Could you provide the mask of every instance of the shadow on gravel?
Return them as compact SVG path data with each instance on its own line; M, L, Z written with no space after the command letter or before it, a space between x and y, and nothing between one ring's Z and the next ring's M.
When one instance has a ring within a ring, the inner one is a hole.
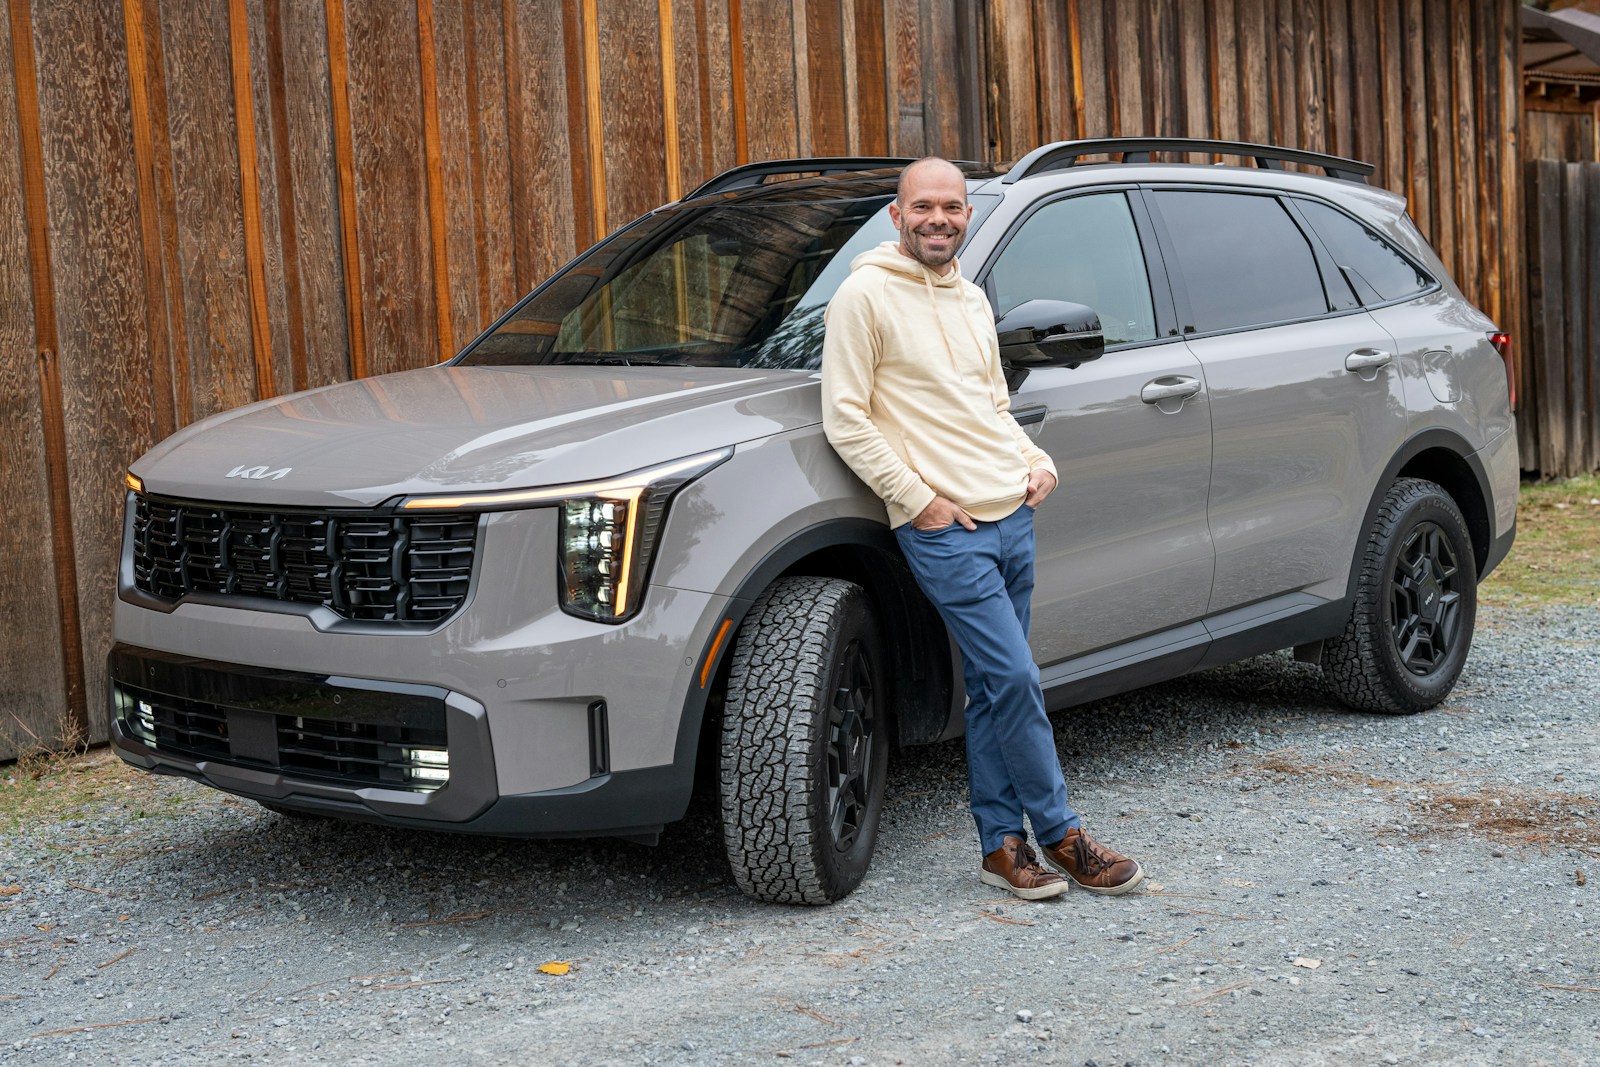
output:
M130 857L139 874L194 900L197 909L260 908L251 898L312 889L335 910L353 905L397 928L471 922L496 916L525 915L558 924L577 901L623 911L659 900L691 898L739 900L722 855L720 820L712 787L700 786L684 819L666 827L656 848L611 839L543 840L492 838L408 830L307 816L279 815L231 797L222 803L235 813L235 831L208 837L203 858L188 850L148 850ZM1289 717L1347 721L1355 714L1330 705L1317 671L1279 655L1249 661L1070 709L1052 716L1067 775L1096 774L1125 778L1154 759L1182 763L1197 754L1203 741L1251 735ZM890 765L884 826L892 828L932 802L950 813L952 825L966 830L964 746L959 740L899 751ZM324 911L311 897L295 893L302 909Z

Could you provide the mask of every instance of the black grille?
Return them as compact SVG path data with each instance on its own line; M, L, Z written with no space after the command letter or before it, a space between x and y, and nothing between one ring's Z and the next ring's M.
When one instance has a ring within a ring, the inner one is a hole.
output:
M447 619L461 606L467 593L476 545L477 516L469 514L373 516L369 513L293 511L252 511L158 500L136 495L134 526L134 578L137 589L169 601L196 592L320 604L351 620L434 623Z

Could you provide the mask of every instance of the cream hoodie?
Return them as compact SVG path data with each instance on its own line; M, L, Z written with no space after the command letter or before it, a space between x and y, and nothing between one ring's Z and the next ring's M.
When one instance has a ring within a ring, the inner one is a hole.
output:
M886 242L855 257L851 273L827 306L822 369L823 426L829 442L849 466L886 504L891 528L907 523L942 494L977 519L992 522L1009 515L1024 500L1029 472L1042 468L1056 474L1051 458L1033 444L1009 413L1009 395L1000 364L992 311L981 289L960 277L959 264L944 277L899 252L896 242Z

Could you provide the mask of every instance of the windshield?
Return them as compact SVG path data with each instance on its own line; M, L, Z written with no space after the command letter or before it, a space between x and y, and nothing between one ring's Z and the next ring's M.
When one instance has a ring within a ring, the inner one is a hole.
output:
M821 363L823 310L859 253L896 236L886 210L893 197L887 195L863 199L663 208L601 244L557 276L461 358L464 365L587 363L652 364L815 370ZM974 227L979 219L979 202L998 198L974 196Z

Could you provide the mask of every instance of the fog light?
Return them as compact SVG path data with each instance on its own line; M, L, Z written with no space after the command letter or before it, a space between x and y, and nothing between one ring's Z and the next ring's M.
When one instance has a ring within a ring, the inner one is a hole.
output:
M446 782L449 778L449 758L448 751L444 749L418 748L407 748L402 751L407 762L406 773L408 778L417 782Z
M118 717L129 733L147 744L153 745L156 739L155 707L147 701L139 699L118 686L114 691L114 700Z

